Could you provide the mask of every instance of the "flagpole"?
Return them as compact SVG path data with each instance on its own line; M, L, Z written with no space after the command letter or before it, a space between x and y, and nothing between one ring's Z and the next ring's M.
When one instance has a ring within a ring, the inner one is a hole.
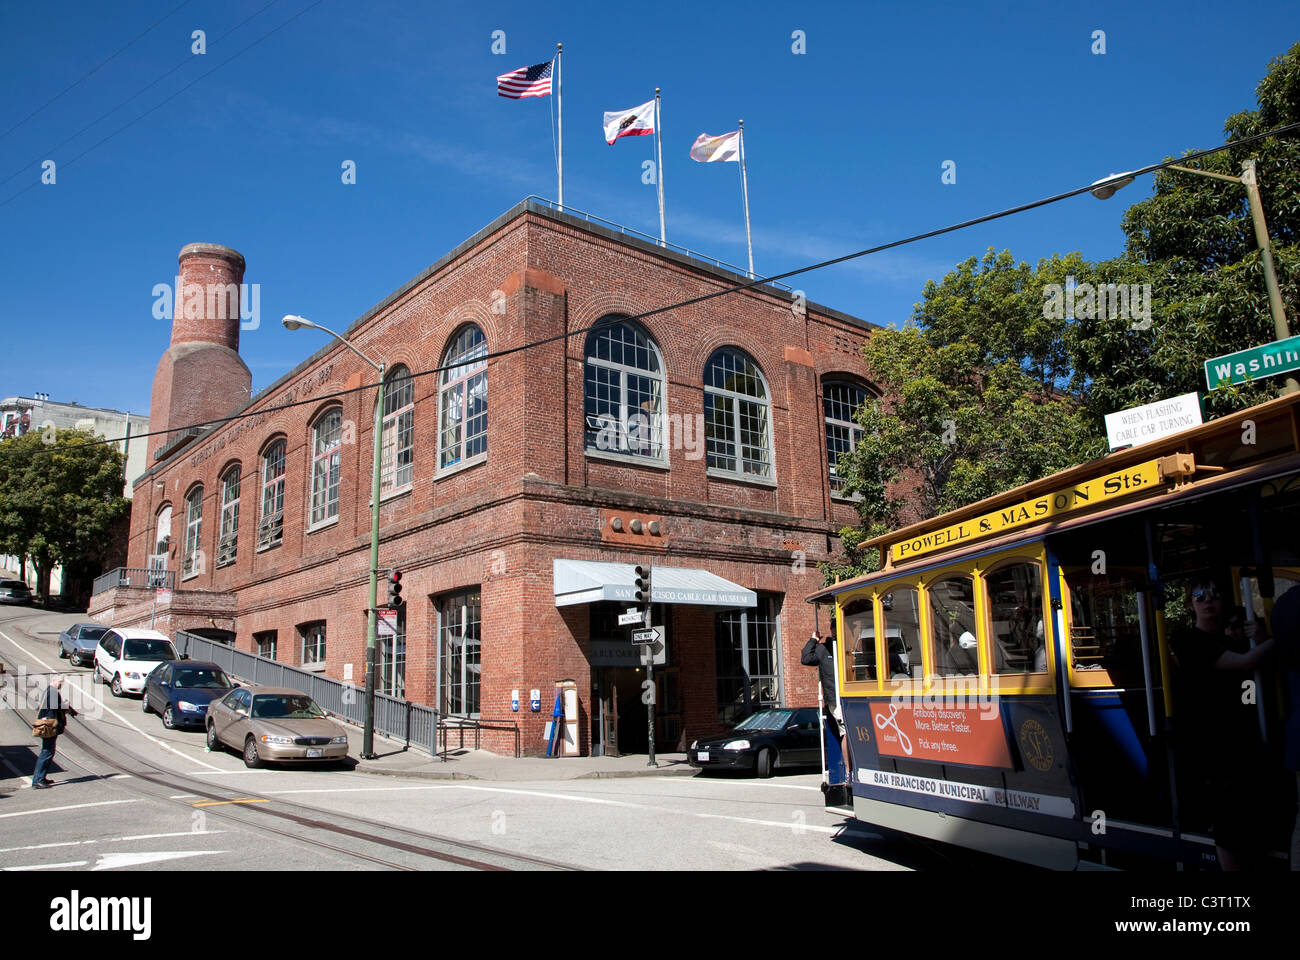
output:
M657 170L659 214L661 233L661 245L666 245L665 215L663 177L662 141L660 101L660 88L656 88L655 103L655 121L656 141L658 165Z
M556 96L557 106L558 154L557 171L558 179L558 208L563 211L563 145L562 112L561 56L562 52L562 43L557 43L557 53L555 58L556 68L555 72L556 78Z
M747 185L747 180L743 139L743 118L739 122L739 138L740 162L742 177L742 189L744 201L745 220L748 252L749 277L754 278L754 270Z

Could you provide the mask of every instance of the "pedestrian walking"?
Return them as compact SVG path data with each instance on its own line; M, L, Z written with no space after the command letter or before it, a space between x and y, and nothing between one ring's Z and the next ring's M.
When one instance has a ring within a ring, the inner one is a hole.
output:
M42 704L37 716L38 723L34 726L48 728L49 724L41 724L40 721L54 720L53 732L48 735L38 733L42 738L42 747L38 756L32 780L32 788L37 789L44 789L53 785L47 776L47 770L56 753L57 737L65 731L68 716L77 716L76 712L64 696L62 691L64 676L55 673L42 698Z

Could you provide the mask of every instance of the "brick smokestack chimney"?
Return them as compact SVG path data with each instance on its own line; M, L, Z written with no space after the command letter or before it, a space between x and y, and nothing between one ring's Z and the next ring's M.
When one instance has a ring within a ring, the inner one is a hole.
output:
M174 292L172 342L160 361L154 379L151 403L151 431L174 431L150 437L148 463L154 464L156 452L180 438L176 428L229 415L247 404L251 395L251 373L238 354L240 326L240 290L245 268L244 257L233 249L218 244L194 243L184 246L179 253L179 284Z

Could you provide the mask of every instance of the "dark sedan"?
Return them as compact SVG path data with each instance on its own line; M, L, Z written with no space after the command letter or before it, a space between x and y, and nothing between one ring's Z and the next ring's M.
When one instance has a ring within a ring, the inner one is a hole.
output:
M100 639L109 628L102 625L91 623L77 623L61 632L58 642L59 646L58 656L62 659L69 659L74 665L93 666L96 647Z
M0 603L13 604L30 604L32 600L31 592L24 581L14 579L2 579L0 583Z
M702 770L725 769L753 770L759 777L770 777L774 769L800 766L821 767L818 708L806 708L779 708L760 711L741 721L729 734L702 739L693 743L688 753L689 764Z
M170 661L161 664L150 672L143 691L142 711L160 713L164 727L171 729L186 726L204 726L210 702L224 696L236 686L216 663L189 661Z

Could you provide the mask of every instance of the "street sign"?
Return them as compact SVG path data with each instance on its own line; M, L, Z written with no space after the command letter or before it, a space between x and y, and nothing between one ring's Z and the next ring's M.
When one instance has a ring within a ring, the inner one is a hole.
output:
M625 613L618 616L618 625L623 626L643 622L644 616L643 611L639 609L630 609Z
M1202 418L1198 394L1194 392L1163 400L1105 415L1110 450L1144 444L1201 424Z
M1297 335L1205 361L1204 368L1208 388L1212 390L1218 387L1221 382L1236 384L1245 382L1248 378L1256 380L1300 370L1300 335Z
M653 627L645 629L632 631L631 642L634 644L651 644L659 642L663 639L661 627Z

